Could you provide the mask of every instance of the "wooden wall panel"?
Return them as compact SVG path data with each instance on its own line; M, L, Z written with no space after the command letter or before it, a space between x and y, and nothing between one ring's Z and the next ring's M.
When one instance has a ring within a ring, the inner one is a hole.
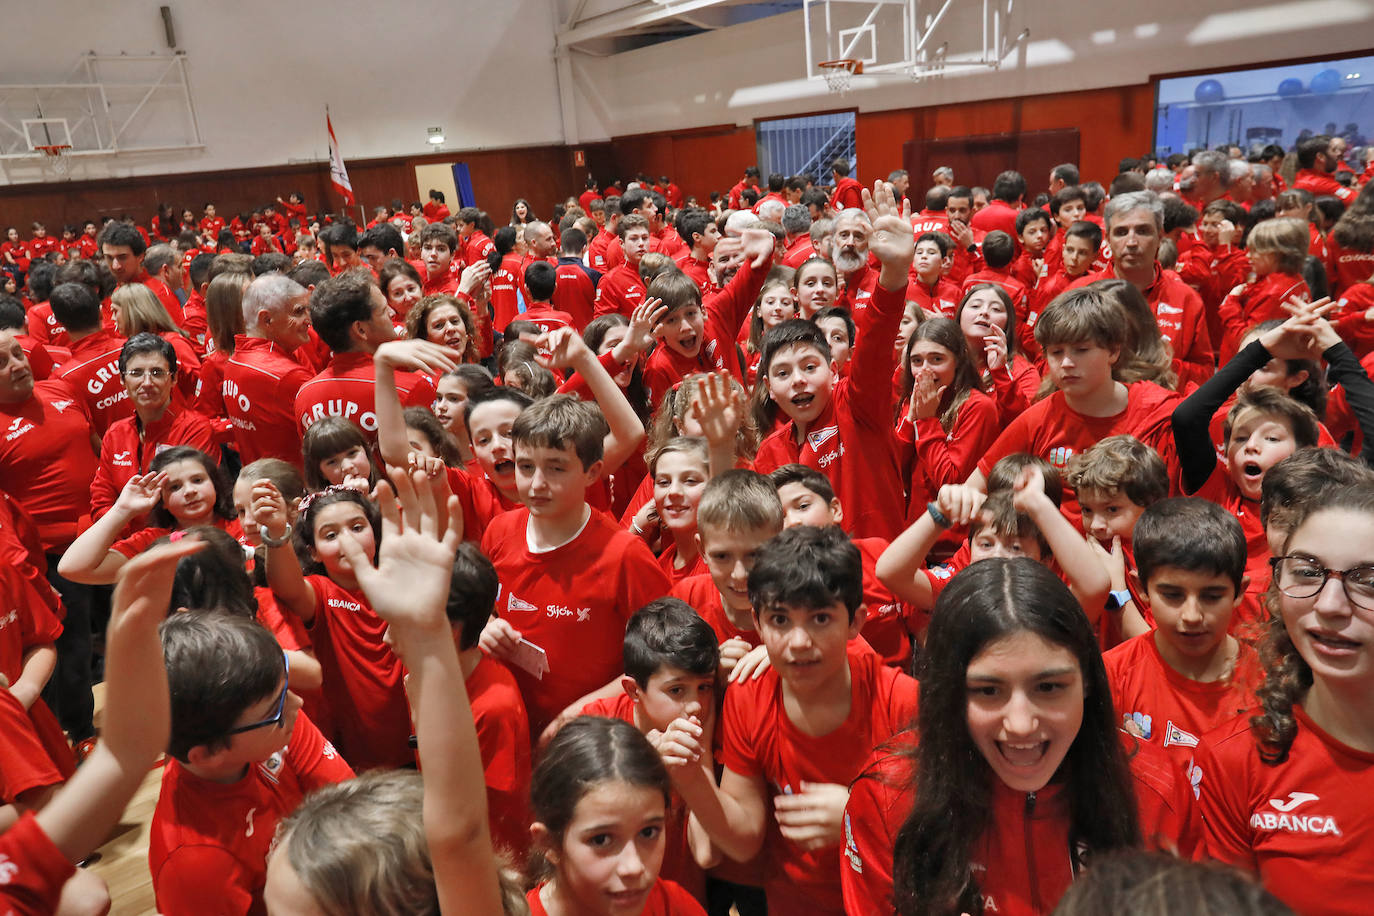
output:
M357 199L367 208L399 198L408 203L420 197L414 174L415 164L467 161L478 201L498 225L506 222L514 198L527 197L540 217L550 217L554 203L581 192L588 170L604 184L612 177L627 179L639 172L670 175L686 193L705 202L712 190L726 191L757 157L754 127L722 126L618 137L609 142L583 145L587 166L574 167L572 147L551 146L348 161L348 168ZM1121 157L1140 154L1150 146L1154 114L1152 86L1143 85L857 114L856 127L860 180L867 184L902 166L904 143L917 139L1025 132L1078 127L1082 132L1081 168L1085 177L1109 182ZM254 169L81 182L0 186L0 224L26 226L35 218L53 227L91 217L128 213L145 222L162 201L198 209L212 199L223 214L254 207L296 189L304 191L312 211L323 201L335 207L324 162ZM960 182L990 183L994 175L958 175ZM1046 176L1027 175L1032 195L1042 189ZM914 176L913 187L918 195L929 185L928 176Z

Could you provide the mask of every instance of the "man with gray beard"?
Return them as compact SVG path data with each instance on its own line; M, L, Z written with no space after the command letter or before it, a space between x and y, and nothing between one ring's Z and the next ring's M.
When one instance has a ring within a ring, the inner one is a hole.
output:
M852 313L867 307L878 279L878 271L870 267L868 253L871 223L863 209L847 208L835 216L831 258L845 288L835 304L849 308Z

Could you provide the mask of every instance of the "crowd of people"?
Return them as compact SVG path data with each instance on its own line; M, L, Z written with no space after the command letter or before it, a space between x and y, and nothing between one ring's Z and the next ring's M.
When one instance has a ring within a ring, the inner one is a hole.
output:
M342 214L311 214L299 192L225 222L213 206L32 232L0 244L0 593L0 900L10 913L100 912L109 890L78 863L105 839L146 770L165 754L147 858L159 912L661 914L1353 913L1374 887L1374 825L1361 814L1374 774L1374 474L1363 446L1374 431L1374 164L1351 163L1342 138L1316 134L1296 145L1126 160L1104 186L1065 162L1040 181L1009 169L981 188L941 166L923 192L903 170L862 185L842 158L823 177L745 174L702 206L665 176L586 188L543 219L521 198L504 226L476 207L394 202L361 228ZM103 726L96 736L91 684L106 683Z

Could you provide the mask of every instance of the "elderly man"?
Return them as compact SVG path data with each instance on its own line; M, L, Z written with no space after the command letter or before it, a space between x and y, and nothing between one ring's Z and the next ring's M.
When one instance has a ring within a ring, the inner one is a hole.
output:
M867 308L878 281L879 272L869 265L869 240L872 230L871 222L863 210L847 209L838 214L835 219L831 258L840 277L844 282L844 290L835 303L856 311Z
M246 332L235 337L235 351L225 364L221 389L225 412L231 423L240 458L245 465L264 457L280 458L302 468L301 439L292 407L300 387L311 378L311 373L291 355L309 340L310 314L308 290L281 274L267 274L252 281L241 298Z
M1098 280L1119 279L1127 281L1143 294L1156 320L1161 334L1169 343L1174 354L1173 366L1180 388L1189 382L1202 383L1214 373L1214 356L1200 296L1173 271L1163 269L1156 259L1163 232L1164 207L1159 197L1148 190L1119 195L1109 202L1105 210L1106 238L1112 254L1112 264L1102 271L1085 276L1069 288L1076 288Z

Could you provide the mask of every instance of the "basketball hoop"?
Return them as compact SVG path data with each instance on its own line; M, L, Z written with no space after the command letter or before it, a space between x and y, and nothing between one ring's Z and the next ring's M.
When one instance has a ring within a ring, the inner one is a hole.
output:
M845 94L850 88L852 75L863 74L863 62L856 59L836 59L819 62L818 66L822 69L829 91L833 93Z
M43 154L46 158L46 168L50 169L56 175L67 175L71 166L68 152L72 147L67 144L53 144L51 145L36 145L34 150Z

